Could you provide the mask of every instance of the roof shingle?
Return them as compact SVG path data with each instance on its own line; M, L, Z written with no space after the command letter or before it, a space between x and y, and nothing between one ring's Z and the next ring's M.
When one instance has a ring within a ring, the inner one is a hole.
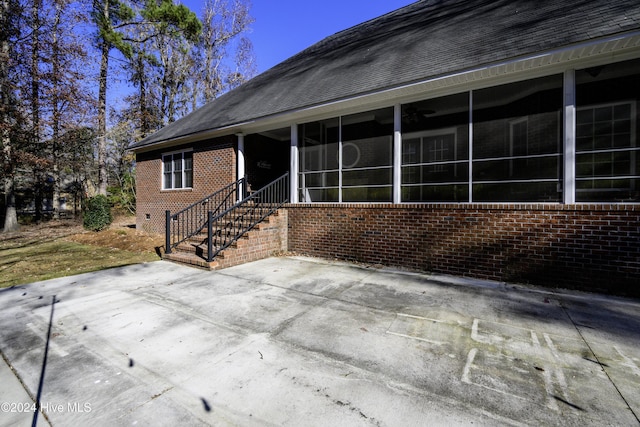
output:
M241 86L162 129L131 147L137 148L269 116L399 86L517 57L546 51L591 39L640 29L640 6L636 0L536 0L423 0L330 36L268 70Z

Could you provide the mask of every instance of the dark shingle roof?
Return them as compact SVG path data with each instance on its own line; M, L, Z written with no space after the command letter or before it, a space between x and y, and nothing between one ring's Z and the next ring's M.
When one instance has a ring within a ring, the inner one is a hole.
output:
M423 0L333 35L306 49L187 116L165 127L132 147L137 148L285 112L386 89L520 56L529 55L588 40L640 29L640 4L636 0Z

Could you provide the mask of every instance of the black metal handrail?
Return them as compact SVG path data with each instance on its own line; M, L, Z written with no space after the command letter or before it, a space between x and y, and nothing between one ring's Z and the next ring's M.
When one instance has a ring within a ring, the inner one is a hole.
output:
M246 179L243 177L206 197L199 201L173 214L168 210L165 211L166 216L165 221L165 253L170 254L173 248L193 236L202 232L205 227L207 227L209 213L213 213L215 217L221 212L226 212L239 200L245 198Z
M225 211L215 215L212 211L208 212L207 243L207 262L211 262L215 256L228 247L278 209L289 200L289 172L282 176L261 189L253 193Z

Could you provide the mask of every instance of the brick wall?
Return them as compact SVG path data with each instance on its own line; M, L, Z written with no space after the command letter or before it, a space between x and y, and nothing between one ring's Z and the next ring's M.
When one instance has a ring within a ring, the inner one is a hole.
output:
M136 160L137 188L136 227L150 232L164 233L165 227L165 210L177 211L203 198L230 183L236 180L236 136L228 136L211 140L199 142L195 145L184 145L160 151L137 153ZM181 190L162 190L162 153L193 148L193 188Z
M540 285L598 291L640 296L640 205L563 205L525 204L429 205L305 204L288 206L289 226L289 250L308 255L399 267L413 270Z
M247 233L247 238L240 238L232 248L224 250L219 258L215 258L219 268L225 268L270 257L287 251L288 242L287 241L287 210L281 209L275 214L269 217L267 221L262 223L255 229Z

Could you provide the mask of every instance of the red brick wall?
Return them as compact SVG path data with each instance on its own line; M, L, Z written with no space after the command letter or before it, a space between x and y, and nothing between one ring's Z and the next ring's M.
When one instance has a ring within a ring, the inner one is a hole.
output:
M275 214L269 217L267 221L260 224L257 229L252 230L248 234L248 238L240 238L236 243L235 247L224 250L221 257L215 258L220 268L225 268L270 257L287 251L287 210L281 209Z
M297 253L399 267L413 270L556 287L575 288L640 296L640 205L559 205L529 204L435 205L305 204L288 206L289 226L289 250Z
M136 212L136 227L151 232L164 233L165 227L165 210L177 211L203 198L230 183L236 180L236 136L228 136L207 141L199 142L194 145L184 145L164 150L136 154L136 165L137 184L136 193L137 203ZM193 148L193 188L181 190L162 190L162 162L161 158L163 153L181 150Z

